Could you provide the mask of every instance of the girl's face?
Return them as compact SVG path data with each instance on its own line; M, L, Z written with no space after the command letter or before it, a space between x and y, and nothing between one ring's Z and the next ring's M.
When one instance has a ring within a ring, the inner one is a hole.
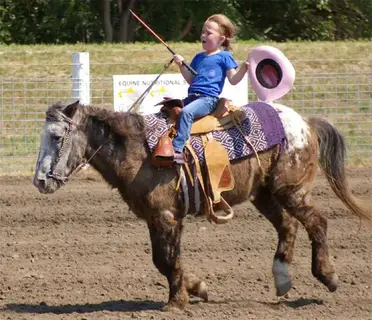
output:
M224 41L225 41L226 37L221 34L219 26L216 22L212 21L205 21L204 25L202 30L200 39L201 39L203 49L208 53L211 53L219 49Z

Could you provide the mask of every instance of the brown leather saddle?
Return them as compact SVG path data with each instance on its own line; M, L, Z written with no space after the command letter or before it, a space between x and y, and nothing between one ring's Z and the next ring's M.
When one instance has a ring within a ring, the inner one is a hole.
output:
M244 117L244 113L238 107L232 106L228 100L224 98L220 98L217 103L215 110L211 114L195 120L191 129L191 135L203 135L216 130L226 130L236 125L237 120L239 122ZM162 105L160 110L166 113L172 125L170 129L164 136L160 138L154 151L152 157L152 164L157 167L170 166L173 164L174 150L173 151L172 141L177 132L177 121L180 113L183 107L183 102L179 99L166 98L157 104L155 105Z
M199 135L203 143L205 160L205 175L203 175L197 156L187 141L186 145L185 160L191 157L196 167L197 175L204 193L206 201L206 206L205 211L209 220L218 223L223 223L232 218L233 212L231 208L221 196L221 192L231 190L235 187L235 182L230 167L229 157L226 149L218 141L214 140L211 132L217 130L226 130L238 124L244 117L244 112L238 107L232 106L228 100L224 98L220 98L217 103L215 110L211 114L195 120L192 126L191 135ZM156 105L162 105L160 110L166 113L171 124L170 129L159 140L152 155L152 164L157 167L172 166L174 163L174 151L172 141L177 132L177 123L178 117L183 107L183 101L179 99L166 98ZM222 209L227 213L227 216L222 217L214 215L213 206L219 204ZM207 177L204 180L203 176Z

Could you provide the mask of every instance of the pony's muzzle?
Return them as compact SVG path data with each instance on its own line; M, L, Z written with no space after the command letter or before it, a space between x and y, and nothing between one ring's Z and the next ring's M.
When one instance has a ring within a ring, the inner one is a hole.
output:
M45 188L45 180L43 179L38 179L35 177L33 181L34 186L40 191L40 190L44 190Z

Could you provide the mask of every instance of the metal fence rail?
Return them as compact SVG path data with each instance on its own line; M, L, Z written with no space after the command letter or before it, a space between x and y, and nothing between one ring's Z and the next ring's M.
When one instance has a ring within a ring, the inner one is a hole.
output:
M325 118L337 128L345 138L348 150L348 157L349 165L358 166L372 166L372 161L371 157L372 149L372 72L371 71L363 73L347 73L311 75L297 78L295 88L282 101L284 104L294 108L302 115L307 116L317 116Z
M363 72L332 73L297 75L294 88L279 102L294 108L302 115L315 115L325 118L335 125L345 137L348 149L348 161L351 166L372 166L372 91L372 68L368 68ZM10 78L0 78L0 174L5 174L19 172L29 173L33 172L39 146L41 129L44 120L44 116L47 106L60 100L71 101L72 77L61 78L45 77L26 78L12 77ZM106 108L113 108L113 82L111 76L99 77L92 75L90 79L91 103ZM257 99L250 87L248 93L250 102ZM68 67L71 71L71 65L62 67Z

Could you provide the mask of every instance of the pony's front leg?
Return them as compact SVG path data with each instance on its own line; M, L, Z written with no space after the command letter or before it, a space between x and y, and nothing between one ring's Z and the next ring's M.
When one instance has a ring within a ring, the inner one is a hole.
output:
M158 214L153 214L148 223L152 246L152 253L153 261L158 270L167 278L169 286L169 298L168 303L164 308L166 311L174 309L184 309L188 303L189 297L184 279L184 273L181 261L180 252L180 246L182 229L183 227L182 220L178 220L170 219L174 216L169 212L161 212Z
M206 302L208 301L208 296L207 287L204 281L200 280L198 277L191 273L186 273L185 271L184 278L185 284L189 295L191 295L195 297L198 297L202 299Z

